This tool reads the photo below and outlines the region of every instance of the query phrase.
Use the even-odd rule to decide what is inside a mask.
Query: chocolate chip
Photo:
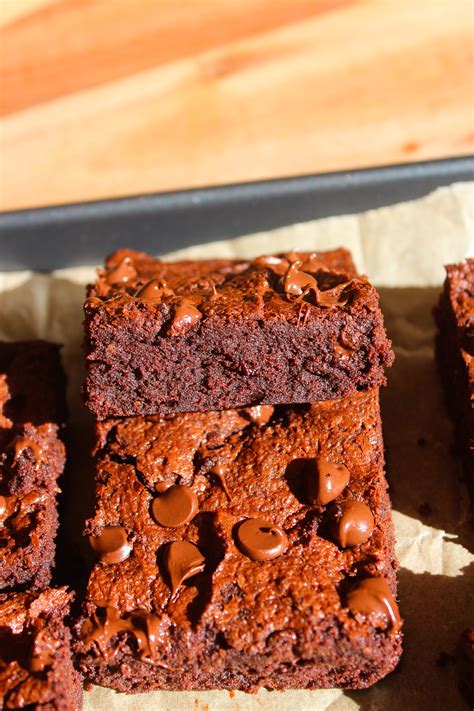
[[[350,475],[346,466],[342,464],[338,464],[322,459],[314,459],[314,466],[307,467],[305,484],[307,499],[310,504],[314,504],[325,505],[334,500],[339,496],[348,484],[350,479]]]
[[[193,576],[203,571],[205,566],[205,559],[197,546],[190,542],[186,541],[176,541],[169,544],[166,549],[164,558],[164,562],[170,578],[172,594],[174,594],[183,582]]]
[[[137,276],[137,272],[130,257],[124,257],[121,261],[108,272],[105,278],[109,285],[114,285],[122,283],[126,283],[136,278]]]
[[[151,508],[153,517],[157,523],[165,527],[169,527],[174,528],[179,527],[193,519],[198,510],[198,500],[196,495],[191,488],[184,485],[173,485],[153,500]]]
[[[262,519],[257,519],[251,518],[241,523],[237,530],[237,538],[238,544],[243,553],[253,560],[258,561],[269,560],[278,557],[286,551],[288,544],[287,534],[279,527]]]
[[[331,528],[333,536],[338,543],[344,548],[362,544],[368,540],[372,534],[374,527],[374,519],[371,510],[365,503],[353,500],[346,500],[333,505],[331,513],[334,518],[334,522]]]
[[[267,423],[273,414],[275,408],[271,405],[258,405],[249,408],[248,407],[246,411],[251,421],[259,426],[261,426]]]
[[[394,599],[386,579],[384,578],[367,578],[357,585],[347,596],[347,605],[350,611],[355,615],[362,615],[366,616],[373,615],[375,622],[374,627],[386,627],[388,623],[394,632],[398,631],[401,626],[401,620],[398,609],[398,606]]]
[[[171,296],[175,293],[165,285],[167,284],[156,279],[153,279],[139,289],[138,289],[134,296],[141,301],[150,302],[160,302],[164,296]]]
[[[128,541],[127,535],[125,529],[120,526],[109,526],[103,528],[99,536],[89,536],[89,541],[92,548],[100,560],[105,563],[109,563],[113,564],[122,562],[128,558],[132,549],[131,545]]]
[[[8,504],[7,498],[1,495],[0,496],[0,519],[1,521],[4,517],[6,513],[7,509],[7,502]]]
[[[283,276],[289,265],[289,261],[284,257],[280,257],[268,255],[269,256],[262,256],[257,258],[252,261],[252,265],[254,265],[259,268],[266,268],[271,270],[279,276]]]
[[[311,275],[304,272],[300,271],[301,261],[295,261],[289,265],[289,266],[282,278],[282,286],[285,294],[293,296],[299,296],[307,289],[318,290],[316,279]]]
[[[171,335],[179,335],[186,331],[195,324],[202,318],[201,312],[192,304],[186,300],[183,300],[180,304],[176,306],[171,326],[169,331]]]

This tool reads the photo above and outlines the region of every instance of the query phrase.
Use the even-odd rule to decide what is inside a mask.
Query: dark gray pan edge
[[[327,216],[354,213],[423,196],[439,186],[461,181],[474,180],[474,156],[445,160],[231,185],[28,210],[0,213],[0,270],[34,269],[42,271],[83,264],[102,263],[104,255],[124,246],[159,254],[194,244],[232,237]]]

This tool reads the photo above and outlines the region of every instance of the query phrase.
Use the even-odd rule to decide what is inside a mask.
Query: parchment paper
[[[98,687],[85,694],[85,711],[139,710],[206,711],[252,711],[257,710],[306,711],[362,709],[390,711],[449,710],[466,708],[458,692],[454,664],[444,655],[445,664],[439,664],[440,653],[452,654],[460,631],[474,621],[474,531],[459,462],[452,453],[453,428],[447,417],[433,357],[434,326],[431,313],[444,277],[442,265],[474,255],[474,184],[459,184],[438,190],[423,199],[354,216],[333,218],[287,227],[266,233],[181,250],[168,257],[251,256],[296,248],[314,250],[345,246],[352,250],[357,266],[380,288],[383,309],[397,357],[382,397],[382,411],[397,542],[397,554],[400,562],[399,593],[401,612],[405,619],[404,655],[397,671],[368,691],[344,693],[338,690],[273,692],[262,690],[255,696],[237,692],[161,692],[127,697]],[[82,377],[81,328],[84,283],[94,278],[94,267],[64,270],[48,275],[26,273],[0,274],[0,338],[9,340],[39,337],[64,342],[63,359],[68,372],[72,438],[68,512],[62,529],[79,529],[87,508],[80,502],[83,493],[92,493],[86,441],[90,420],[79,404],[79,388]]]

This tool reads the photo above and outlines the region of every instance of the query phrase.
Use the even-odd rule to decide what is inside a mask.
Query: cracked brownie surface
[[[401,651],[401,624],[396,603],[396,565],[390,507],[386,479],[377,388],[341,400],[294,407],[259,406],[244,410],[106,420],[97,424],[96,510],[86,529],[97,561],[91,571],[83,611],[75,629],[75,650],[78,666],[91,681],[120,690],[234,688],[250,691],[259,688],[364,688],[394,669]]]
[[[95,284],[89,287],[85,308],[85,346],[87,373],[84,391],[86,405],[100,419],[119,416],[217,410],[262,404],[292,404],[332,399],[385,383],[384,369],[393,362],[392,346],[386,335],[376,291],[364,277],[357,277],[350,253],[342,249],[324,253],[291,253],[257,258],[251,261],[225,260],[166,263],[133,250],[120,250],[109,257]]]
[[[65,456],[61,435],[65,420],[65,377],[60,363],[58,346],[47,342],[36,341],[17,343],[0,343],[0,546],[2,553],[0,560],[0,591],[27,587],[33,590],[44,588],[49,582],[54,558],[57,523],[56,499],[58,478],[63,472]]]

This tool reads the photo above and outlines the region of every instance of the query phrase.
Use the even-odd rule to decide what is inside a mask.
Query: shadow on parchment
[[[416,574],[404,569],[399,571],[399,593],[401,614],[404,618],[404,651],[399,665],[393,673],[371,689],[345,693],[358,703],[362,711],[454,711],[468,709],[459,691],[457,673],[453,657],[460,634],[467,627],[473,625],[474,609],[474,563],[463,569],[462,575],[454,577],[426,573]]]

